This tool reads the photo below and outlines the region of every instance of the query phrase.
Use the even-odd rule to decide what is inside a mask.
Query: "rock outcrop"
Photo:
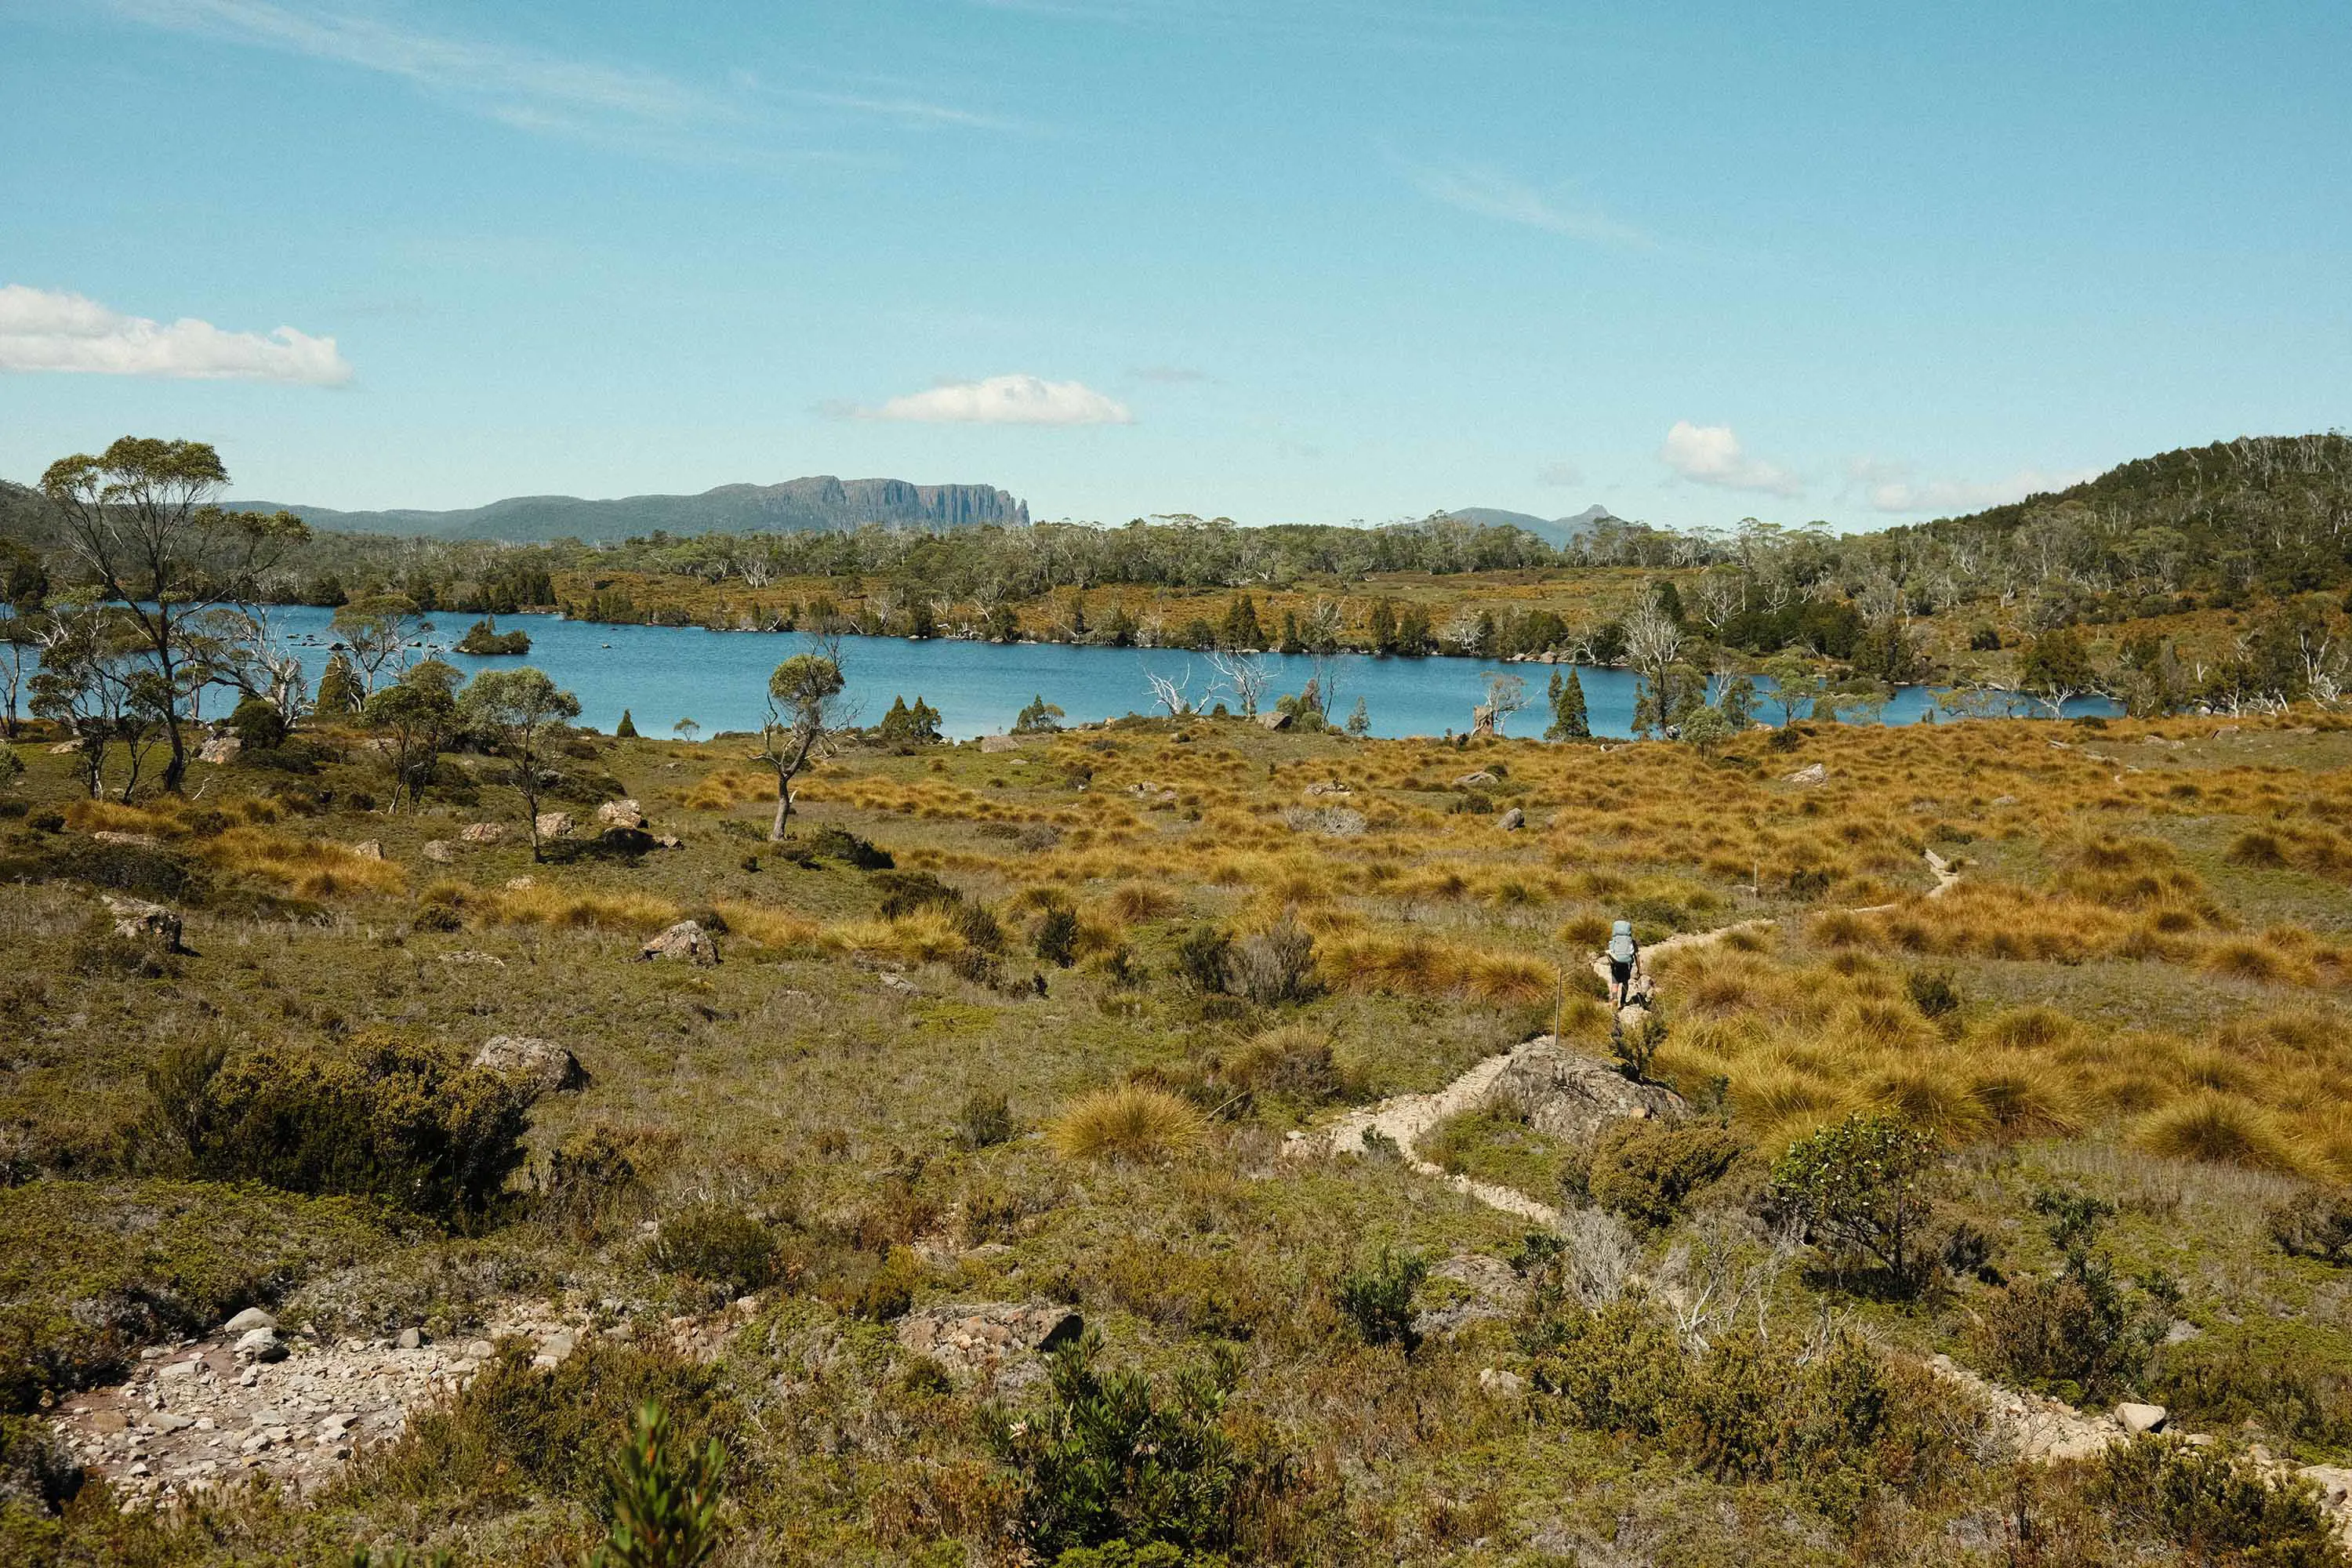
[[[474,1052],[470,1066],[530,1088],[536,1096],[584,1089],[591,1079],[572,1052],[555,1041],[531,1037],[500,1035],[490,1038]]]
[[[699,923],[692,920],[684,920],[674,924],[646,942],[637,954],[639,961],[667,960],[688,962],[700,966],[715,965],[721,960],[715,942]]]
[[[1066,1308],[1043,1303],[980,1303],[936,1306],[918,1310],[900,1321],[897,1335],[902,1350],[931,1359],[955,1377],[977,1382],[999,1393],[1013,1392],[1037,1381],[1043,1373],[1042,1355],[1078,1338],[1085,1329],[1081,1315]]]

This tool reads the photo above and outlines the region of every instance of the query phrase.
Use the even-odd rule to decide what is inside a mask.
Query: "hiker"
[[[1621,1010],[1628,1005],[1631,984],[1639,963],[1640,950],[1628,921],[1620,920],[1614,922],[1607,949],[1612,981],[1616,990],[1616,1005]]]

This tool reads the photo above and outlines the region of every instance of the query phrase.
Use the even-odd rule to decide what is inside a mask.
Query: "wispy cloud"
[[[1134,424],[1132,413],[1123,405],[1077,381],[1050,382],[1032,374],[1008,374],[946,384],[889,399],[876,408],[850,410],[856,417],[905,422],[1048,426]]]
[[[1534,228],[1593,244],[1636,248],[1654,248],[1656,240],[1642,229],[1591,207],[1570,204],[1560,197],[1486,166],[1475,164],[1433,165],[1407,163],[1402,167],[1412,184],[1427,197],[1484,217]]]
[[[1537,482],[1549,487],[1564,488],[1583,483],[1584,476],[1582,471],[1575,463],[1566,460],[1556,460],[1544,465],[1538,470]]]
[[[80,295],[12,283],[0,286],[0,372],[56,372],[192,379],[245,379],[320,385],[341,384],[353,374],[331,337],[314,336],[283,325],[268,334],[228,331],[189,317],[167,324],[119,312]]]
[[[2060,490],[2096,476],[2097,468],[2061,471],[2021,468],[2000,479],[1985,481],[1917,478],[1915,465],[1902,459],[1856,458],[1849,466],[1849,477],[1873,509],[1883,513],[1953,515],[2013,502],[2033,494]]]
[[[912,96],[792,88],[763,95],[753,74],[738,67],[724,73],[725,85],[688,82],[658,71],[605,64],[498,42],[428,31],[355,10],[257,0],[100,0],[116,14],[148,26],[323,60],[396,79],[520,131],[608,146],[674,154],[741,157],[750,144],[781,136],[785,128],[773,110],[786,103],[916,127],[1013,130],[1015,122]]]
[[[1803,481],[1792,471],[1747,454],[1734,431],[1727,426],[1703,426],[1679,420],[1670,428],[1658,456],[1675,474],[1692,482],[1721,489],[1770,494],[1791,498],[1803,494]]]

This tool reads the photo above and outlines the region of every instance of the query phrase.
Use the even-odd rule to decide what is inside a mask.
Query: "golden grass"
[[[1161,1163],[1196,1151],[1206,1140],[1207,1125],[1202,1114],[1188,1101],[1161,1090],[1136,1083],[1085,1094],[1070,1103],[1046,1128],[1047,1143],[1062,1157],[1073,1160],[1137,1163]]]
[[[348,845],[327,840],[289,837],[252,827],[234,827],[204,841],[202,853],[207,861],[226,869],[251,874],[279,884],[303,898],[321,898],[348,893],[395,894],[406,887],[406,874],[397,863],[360,854]]]
[[[2168,1157],[2229,1164],[2266,1171],[2300,1173],[2315,1163],[2310,1152],[2289,1136],[2265,1109],[2234,1096],[2210,1091],[2154,1111],[2133,1131],[2132,1142],[2145,1152]]]

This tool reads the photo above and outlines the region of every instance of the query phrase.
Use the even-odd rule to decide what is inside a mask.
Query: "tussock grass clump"
[[[2308,1163],[2305,1154],[2263,1108],[2234,1096],[2207,1091],[2159,1110],[2144,1119],[2133,1132],[2132,1142],[2144,1151],[2162,1156],[2286,1173],[2301,1172]]]
[[[296,839],[247,826],[226,831],[205,841],[203,858],[224,869],[254,875],[277,883],[305,898],[320,898],[340,893],[397,893],[406,887],[405,872],[395,863],[362,855],[347,845],[317,839]]]
[[[1166,1091],[1142,1085],[1131,1084],[1088,1093],[1073,1101],[1046,1129],[1049,1145],[1066,1159],[1114,1163],[1155,1163],[1179,1158],[1200,1148],[1208,1131],[1203,1115],[1188,1101]]]

